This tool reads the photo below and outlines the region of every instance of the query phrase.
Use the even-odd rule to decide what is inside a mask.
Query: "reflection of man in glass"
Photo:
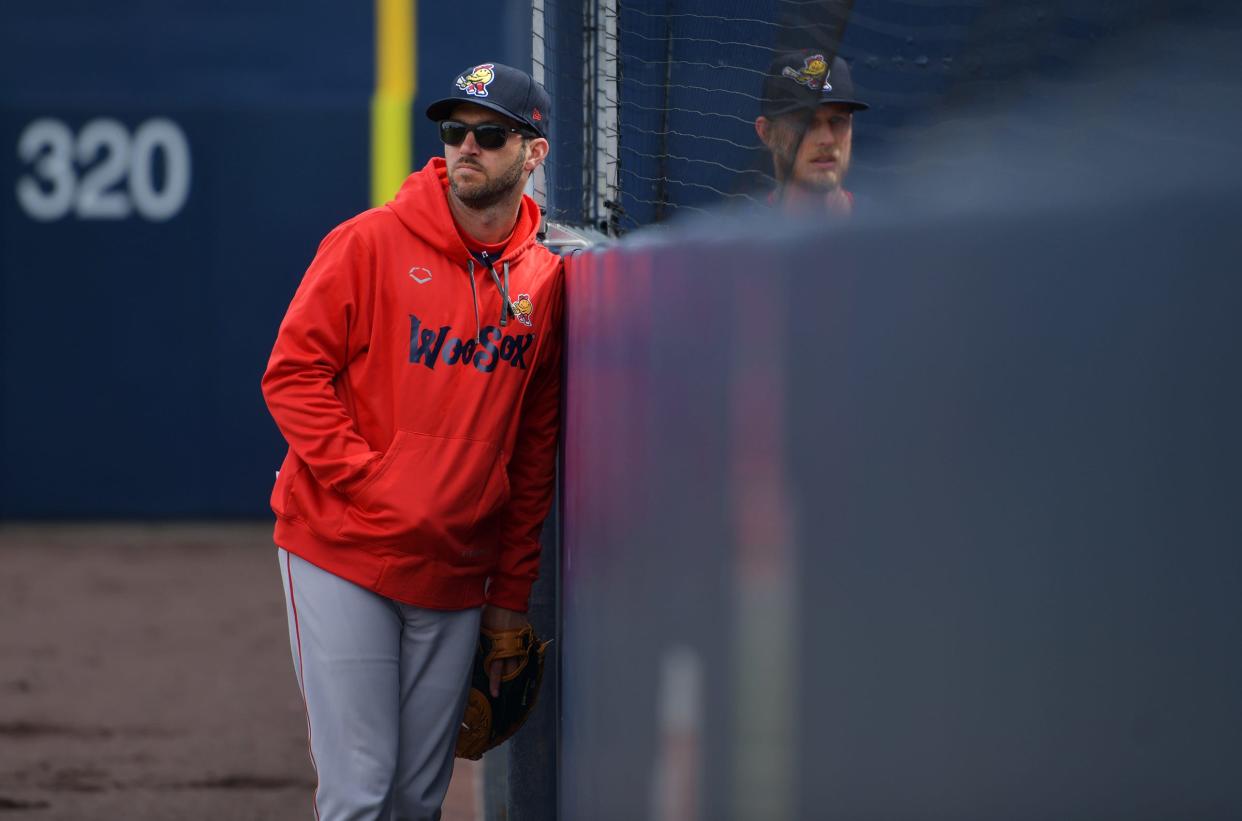
[[[848,214],[852,208],[852,195],[842,187],[850,166],[853,112],[867,109],[868,105],[856,99],[847,63],[839,57],[833,59],[830,70],[822,50],[804,49],[777,55],[765,76],[760,116],[754,121],[758,135],[772,155],[777,188],[772,197],[773,203],[787,209],[823,208],[833,213]]]

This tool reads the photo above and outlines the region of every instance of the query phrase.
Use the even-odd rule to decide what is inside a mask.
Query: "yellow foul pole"
[[[371,104],[371,205],[380,205],[392,198],[411,169],[411,109],[417,86],[414,52],[416,39],[416,0],[376,0],[375,21],[376,84]]]

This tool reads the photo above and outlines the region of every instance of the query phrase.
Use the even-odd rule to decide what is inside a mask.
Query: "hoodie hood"
[[[460,237],[447,200],[449,186],[446,161],[441,157],[433,157],[422,169],[409,175],[394,198],[384,206],[395,214],[407,230],[448,258],[465,266],[472,256]],[[532,198],[523,194],[515,226],[503,256],[506,260],[515,261],[534,245],[540,222],[539,208]]]

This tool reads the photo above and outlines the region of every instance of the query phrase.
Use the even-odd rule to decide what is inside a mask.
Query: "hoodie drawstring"
[[[473,301],[476,324],[476,335],[475,339],[481,341],[481,328],[479,314],[479,306],[477,292],[474,279],[475,268],[473,259],[468,261],[468,272]]]
[[[502,323],[504,325],[506,312],[512,312],[512,304],[509,295],[509,263],[507,260],[503,262],[503,269],[504,285],[502,294],[504,305],[502,312]]]
[[[501,314],[499,320],[499,325],[504,328],[507,324],[507,319],[510,314],[516,315],[513,311],[509,296],[509,261],[503,261],[503,284],[493,265],[484,252],[482,261],[487,267],[502,298]]]

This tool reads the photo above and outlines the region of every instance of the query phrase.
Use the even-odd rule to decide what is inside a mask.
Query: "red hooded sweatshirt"
[[[524,612],[538,567],[540,529],[551,502],[558,429],[563,277],[560,259],[535,242],[540,213],[534,201],[524,196],[514,232],[491,268],[470,254],[448,209],[446,162],[438,157],[407,178],[394,200],[341,224],[323,240],[284,317],[262,384],[268,408],[290,446],[272,493],[276,544],[322,568],[391,599],[428,608],[463,609],[487,603]],[[510,308],[502,312],[506,280]]]

